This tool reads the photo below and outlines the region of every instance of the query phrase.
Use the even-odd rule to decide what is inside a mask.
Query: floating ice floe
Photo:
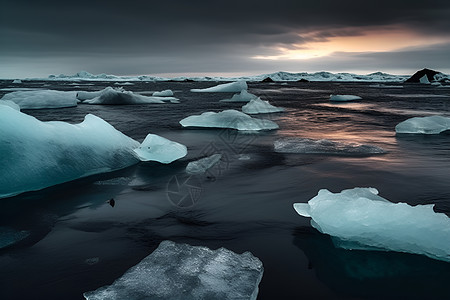
[[[369,145],[353,143],[345,143],[333,141],[326,139],[317,140],[305,138],[284,138],[274,141],[274,151],[281,153],[289,153],[312,154],[346,155],[350,156],[355,155],[361,156],[386,153],[386,151],[380,147]]]
[[[102,287],[94,291],[84,293],[84,297],[89,300],[109,299],[107,300],[123,299],[242,299],[256,300],[258,293],[258,287],[263,275],[263,266],[261,261],[249,252],[238,254],[224,248],[213,250],[205,247],[180,244],[169,241],[163,241],[155,251],[129,270],[111,285]]]
[[[276,107],[272,105],[267,101],[265,101],[258,97],[258,98],[252,100],[247,104],[242,107],[242,111],[247,114],[255,114],[268,113],[272,113],[283,112],[285,108]]]
[[[0,226],[0,249],[13,245],[29,236],[30,233],[27,231],[19,231],[9,227],[6,227]]]
[[[14,79],[12,83],[15,84],[21,84],[22,82],[23,81],[19,79],[15,79],[15,81]]]
[[[205,173],[205,172],[219,162],[223,155],[219,154],[215,154],[210,156],[209,156],[189,163],[186,168],[186,172],[189,174],[193,175],[197,175]]]
[[[248,92],[247,90],[243,90],[238,94],[234,94],[231,99],[227,99],[219,100],[222,102],[248,102],[253,99],[257,98],[257,96]]]
[[[91,104],[114,105],[141,104],[164,103],[164,101],[176,101],[179,99],[172,97],[152,97],[135,94],[130,91],[126,91],[122,88],[116,88],[108,87],[103,90],[96,92],[78,92],[77,97],[85,103]]]
[[[299,215],[306,217],[312,217],[311,225],[322,233],[338,238],[336,242],[337,246],[349,249],[376,250],[385,250],[421,254],[439,260],[450,261],[450,220],[445,214],[433,212],[433,204],[411,206],[405,203],[393,203],[379,196],[376,188],[354,188],[337,193],[333,193],[325,189],[320,190],[317,195],[306,203],[295,203],[294,208]]]
[[[342,102],[347,101],[351,101],[363,99],[361,97],[353,95],[330,95],[330,101]]]
[[[19,105],[21,109],[34,109],[57,108],[72,107],[77,106],[78,101],[76,97],[76,92],[67,91],[47,90],[34,90],[32,91],[17,91],[6,94],[0,100],[9,100],[14,102]]]
[[[90,114],[86,116],[82,123],[74,125],[58,121],[42,122],[31,116],[24,114],[9,107],[0,105],[0,164],[2,168],[0,175],[0,198],[16,195],[23,192],[37,190],[54,185],[94,174],[117,170],[134,164],[139,161],[135,156],[133,150],[139,146],[138,142],[126,136],[102,119]]]
[[[205,112],[200,115],[195,115],[187,117],[180,121],[180,124],[184,127],[197,127],[220,128],[229,128],[244,131],[250,131],[271,130],[279,128],[277,124],[269,120],[253,118],[246,114],[236,110],[225,110],[219,113],[213,112]]]
[[[222,84],[208,88],[202,89],[191,89],[191,92],[212,92],[210,93],[217,92],[240,92],[243,90],[247,90],[248,88],[247,83],[244,81],[236,81],[238,82],[234,82]]]
[[[134,152],[137,154],[141,161],[156,161],[167,164],[172,162],[183,157],[187,155],[187,150],[186,146],[169,140],[163,137],[156,135],[152,134],[148,134],[145,139],[138,148],[134,149]]]
[[[174,95],[172,90],[168,89],[167,90],[159,91],[154,92],[152,95],[152,96],[167,97],[172,96]]]
[[[167,163],[185,155],[186,147],[157,136],[144,141],[141,151],[133,151],[139,147],[140,143],[123,134],[101,118],[88,114],[82,123],[72,124],[56,121],[42,122],[33,117],[20,112],[4,105],[0,105],[0,164],[2,168],[0,174],[0,198],[13,196],[28,191],[39,190],[51,186],[95,174],[109,172],[130,166],[142,160],[151,160]]]
[[[20,111],[20,106],[18,105],[14,102],[10,100],[1,100],[0,98],[0,105],[3,105],[8,106],[16,110]]]
[[[426,117],[414,117],[406,120],[396,125],[395,129],[396,133],[405,134],[438,134],[445,131],[450,130],[450,117],[438,116],[430,116]]]

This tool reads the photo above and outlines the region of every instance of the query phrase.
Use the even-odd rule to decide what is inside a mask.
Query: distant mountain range
[[[186,77],[184,76],[172,78],[145,75],[133,76],[120,76],[104,74],[99,74],[95,75],[85,71],[81,71],[73,75],[51,75],[47,78],[28,78],[28,80],[82,81],[86,80],[91,81],[118,81],[122,82],[127,81],[236,81],[243,80],[251,82],[268,81],[318,81],[358,82],[406,82],[412,75],[395,75],[379,72],[363,75],[348,73],[341,73],[321,72],[309,73],[305,72],[297,73],[291,73],[282,71],[274,73],[251,76],[233,77]],[[433,71],[438,74],[435,80],[443,82],[450,82],[450,76],[439,72]]]

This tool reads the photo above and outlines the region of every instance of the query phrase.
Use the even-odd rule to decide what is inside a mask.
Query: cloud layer
[[[442,68],[450,70],[449,55],[450,46],[447,42],[450,30],[450,2],[436,0],[426,1],[331,1],[289,1],[285,0],[271,1],[206,1],[194,0],[140,1],[136,0],[124,1],[41,1],[5,0],[0,15],[0,36],[2,43],[0,50],[0,60],[8,72],[34,67],[46,65],[46,69],[55,72],[69,72],[85,68],[92,72],[108,72],[116,74],[214,72],[251,72],[284,70],[299,71],[344,69],[355,62],[366,64],[360,70],[381,70],[395,61],[400,68],[415,69],[412,58],[428,66],[437,63]],[[377,28],[396,29],[400,28],[406,32],[414,32],[415,36],[430,36],[441,38],[443,42],[436,46],[419,45],[414,49],[397,49],[393,52],[375,53],[347,53],[343,51],[327,56],[324,60],[266,61],[250,59],[255,56],[268,56],[280,54],[280,49],[297,49],[306,48],[313,42],[324,42],[337,37],[354,37],[363,36]],[[439,56],[430,57],[432,51],[439,52]],[[383,64],[374,62],[382,59],[387,61]],[[437,57],[445,60],[436,62]]]

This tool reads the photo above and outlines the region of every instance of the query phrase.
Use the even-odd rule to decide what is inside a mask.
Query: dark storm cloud
[[[213,61],[235,61],[238,65],[252,55],[275,55],[273,48],[277,46],[288,48],[293,44],[301,45],[310,41],[323,41],[335,36],[356,36],[364,33],[366,27],[398,25],[420,32],[447,35],[450,29],[450,1],[445,0],[417,1],[354,1],[342,0],[304,1],[292,0],[224,1],[176,0],[156,1],[118,0],[102,1],[82,0],[76,1],[48,0],[40,1],[4,0],[0,14],[0,60],[5,60],[9,57],[90,57],[102,54],[98,59],[110,60],[117,56],[128,55],[127,60],[133,57],[146,57],[149,68],[159,58],[169,64],[177,61],[179,68],[184,68],[180,64],[203,59],[212,61],[208,65],[217,67]],[[220,67],[227,70],[231,64]]]

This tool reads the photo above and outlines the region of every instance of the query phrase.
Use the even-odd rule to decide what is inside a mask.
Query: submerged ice
[[[67,91],[47,90],[34,90],[30,91],[17,91],[9,93],[4,95],[0,101],[5,100],[9,100],[17,104],[22,109],[34,109],[57,108],[72,107],[77,106],[78,101],[76,97],[76,92]]]
[[[84,297],[89,300],[140,299],[224,299],[243,299],[256,300],[258,293],[258,287],[263,275],[263,266],[260,260],[248,252],[237,254],[224,248],[213,250],[205,247],[180,244],[169,241],[163,241],[155,251],[129,270],[111,285],[102,287],[94,291],[84,293]]]
[[[191,92],[212,92],[210,93],[217,92],[240,92],[243,90],[247,90],[248,88],[247,83],[244,81],[236,81],[238,82],[234,82],[222,84],[208,88],[202,89],[191,89]]]
[[[169,140],[163,137],[156,135],[152,134],[148,134],[145,139],[140,146],[133,151],[137,154],[141,161],[157,161],[166,164],[170,163],[187,155],[187,150],[186,146]]]
[[[220,154],[214,154],[212,155],[195,161],[189,162],[189,163],[186,168],[186,172],[189,174],[194,175],[202,174],[206,172],[209,169],[218,163],[222,157],[222,155]]]
[[[338,246],[352,249],[385,250],[421,254],[436,259],[450,262],[450,220],[445,214],[433,212],[433,204],[411,206],[405,203],[393,203],[379,196],[377,190],[373,188],[354,188],[337,193],[333,193],[325,189],[320,190],[317,195],[306,203],[295,203],[294,208],[299,215],[306,217],[312,217],[311,225],[322,233],[338,238]]]
[[[277,107],[272,105],[267,101],[265,101],[258,97],[259,98],[253,99],[247,104],[242,107],[242,111],[247,114],[255,114],[268,113],[272,113],[283,112],[284,108]]]
[[[274,141],[274,148],[276,152],[283,153],[317,154],[344,155],[362,155],[383,154],[387,152],[385,150],[377,146],[353,143],[345,143],[333,141],[326,139],[317,140],[306,138],[282,138]]]
[[[269,120],[253,118],[247,114],[234,110],[226,110],[221,112],[205,112],[200,115],[195,115],[187,117],[180,121],[180,124],[184,127],[198,127],[221,128],[229,128],[244,131],[252,131],[269,130],[278,129],[278,125],[275,123]]]
[[[430,116],[426,117],[414,117],[406,120],[396,125],[395,130],[397,133],[406,134],[438,134],[445,131],[450,130],[450,117],[438,116]]]

